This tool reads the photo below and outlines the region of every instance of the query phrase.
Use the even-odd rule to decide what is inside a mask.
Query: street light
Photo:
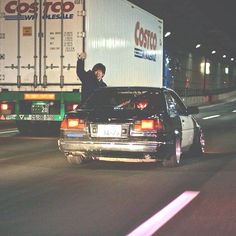
[[[201,46],[201,44],[197,44],[196,47],[196,48],[200,48]]]
[[[166,32],[164,36],[166,38],[171,35],[171,32]]]

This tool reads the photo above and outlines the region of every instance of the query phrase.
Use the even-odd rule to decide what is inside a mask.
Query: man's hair
[[[102,63],[98,63],[94,65],[92,69],[93,72],[94,70],[94,72],[98,70],[101,70],[105,75],[106,69],[106,68]]]

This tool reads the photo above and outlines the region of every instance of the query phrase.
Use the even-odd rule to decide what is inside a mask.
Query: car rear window
[[[158,110],[156,111],[163,109],[163,107],[160,92],[158,91],[138,90],[126,91],[119,91],[106,89],[104,90],[100,90],[98,91],[93,95],[83,104],[82,108],[89,109],[109,108],[113,108],[115,110]]]

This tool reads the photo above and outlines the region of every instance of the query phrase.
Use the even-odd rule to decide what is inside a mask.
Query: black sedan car
[[[79,164],[88,160],[116,161],[133,162],[152,162],[161,161],[164,167],[173,167],[179,165],[183,153],[187,152],[191,155],[201,156],[204,151],[204,137],[201,128],[192,115],[198,113],[198,107],[186,107],[178,95],[172,90],[164,88],[140,87],[107,87],[98,90],[83,104],[75,110],[68,113],[61,124],[60,138],[58,142],[59,149],[62,151],[69,162],[75,164]]]

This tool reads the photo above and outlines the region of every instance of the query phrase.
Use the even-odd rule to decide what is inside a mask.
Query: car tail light
[[[75,118],[66,118],[68,119],[64,119],[61,124],[61,129],[84,129],[85,127],[85,121],[81,119]]]
[[[146,131],[159,130],[163,130],[163,122],[158,119],[157,120],[149,119],[148,120],[144,120],[136,121],[134,125],[134,130],[139,131]]]
[[[74,103],[73,103],[66,104],[66,108],[65,106],[66,112],[68,112],[73,110],[80,104],[76,103],[78,104]]]

